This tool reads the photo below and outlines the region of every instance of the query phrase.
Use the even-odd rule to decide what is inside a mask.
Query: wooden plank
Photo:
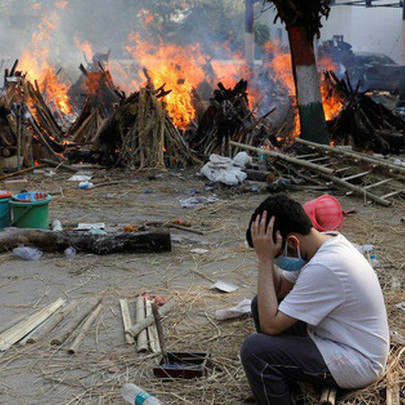
[[[229,141],[231,145],[254,152],[258,154],[265,154],[272,157],[278,158],[287,162],[300,166],[310,169],[315,170],[318,172],[328,174],[333,174],[335,169],[328,168],[318,165],[314,163],[311,163],[305,160],[301,160],[284,154],[264,149],[257,148],[252,146],[239,143],[233,141]]]
[[[131,328],[132,327],[132,323],[129,309],[128,300],[126,299],[120,299],[120,306],[122,315],[124,330],[125,338],[128,344],[134,344],[135,341],[134,338],[127,333],[126,330]]]
[[[58,300],[39,311],[11,328],[4,332],[0,336],[0,351],[4,351],[10,348],[14,344],[23,338],[34,329],[43,322],[65,303],[65,300],[59,298]]]

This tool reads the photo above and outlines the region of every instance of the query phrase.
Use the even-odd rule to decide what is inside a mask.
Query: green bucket
[[[14,196],[10,202],[11,212],[11,226],[19,228],[24,228],[49,229],[49,205],[51,198],[47,193],[41,193],[41,199],[37,199],[38,193],[25,193]]]
[[[9,205],[10,197],[6,197],[4,198],[0,198],[0,229],[3,229],[10,226],[10,214]]]

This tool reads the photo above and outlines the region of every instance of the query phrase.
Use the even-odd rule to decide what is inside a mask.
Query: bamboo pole
[[[94,322],[100,314],[103,308],[102,304],[98,304],[97,306],[84,322],[82,326],[80,328],[77,335],[72,344],[68,350],[69,354],[75,354],[78,352],[80,345],[86,336],[87,333]]]
[[[143,322],[145,318],[146,309],[145,308],[145,300],[143,296],[139,296],[136,301],[136,323],[138,324]],[[137,349],[138,353],[141,352],[146,352],[148,349],[147,332],[148,331],[144,330],[137,335]],[[136,337],[127,332],[132,329],[131,328],[127,328],[125,332],[131,336]]]
[[[126,299],[120,299],[120,306],[121,310],[124,329],[125,338],[128,344],[134,344],[135,341],[134,338],[127,333],[126,330],[131,328],[132,324],[132,322],[129,309],[128,300]]]
[[[144,319],[140,322],[136,324],[130,329],[127,332],[131,334],[131,335],[135,337],[139,335],[142,331],[154,323],[154,318],[153,316],[149,316]],[[176,303],[174,299],[173,299],[169,301],[159,309],[159,313],[161,317],[165,316],[168,313],[173,309]]]
[[[48,333],[51,331],[77,307],[78,302],[74,300],[66,306],[62,308],[46,321],[40,325],[27,336],[21,343],[22,344],[28,343],[29,344],[33,344],[37,342],[41,339]]]
[[[26,319],[22,321],[13,327],[4,332],[0,336],[0,351],[4,351],[10,348],[12,345],[20,340],[34,329],[43,322],[65,303],[65,300],[59,298],[58,300],[39,311],[35,313]]]
[[[67,339],[78,327],[88,315],[101,301],[101,297],[98,297],[92,300],[88,300],[83,303],[81,307],[78,308],[74,317],[69,320],[63,325],[61,325],[61,328],[55,332],[51,338],[50,343],[53,345],[62,345]]]
[[[166,344],[164,336],[163,328],[161,322],[161,314],[159,314],[158,306],[154,303],[152,303],[151,307],[156,328],[159,342],[160,350],[162,354],[163,360],[165,363],[169,363],[169,359],[168,354],[166,348]]]
[[[296,138],[295,142],[311,147],[312,149],[316,149],[324,151],[329,152],[336,155],[345,156],[352,158],[352,159],[379,166],[379,167],[395,171],[402,173],[405,173],[405,168],[393,164],[388,162],[385,162],[379,159],[356,152],[345,150],[339,147],[340,146],[332,147],[327,145],[319,144],[305,140],[300,138]]]
[[[161,351],[161,349],[158,337],[158,332],[156,326],[157,325],[151,325],[151,326],[147,328],[147,331],[149,339],[149,344],[150,348],[153,353],[157,353]],[[153,315],[152,308],[152,304],[151,300],[147,299],[145,299],[146,307],[146,315],[147,317]]]
[[[271,151],[266,149],[262,149],[248,145],[247,145],[232,141],[231,140],[229,144],[237,147],[261,154],[265,154],[272,157],[281,159],[290,163],[304,167],[319,172],[327,174],[334,174],[334,169],[328,168],[318,165],[314,163],[311,163],[305,160],[298,159],[278,152]]]

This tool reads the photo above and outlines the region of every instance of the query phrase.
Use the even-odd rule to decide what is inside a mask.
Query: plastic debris
[[[63,229],[61,222],[58,220],[54,220],[52,223],[52,231],[62,231]]]
[[[239,287],[231,283],[224,281],[220,280],[215,283],[216,284],[211,285],[210,289],[216,289],[222,292],[228,293],[236,291],[240,288]]]
[[[18,247],[13,249],[12,254],[15,258],[20,258],[27,261],[36,261],[40,260],[43,255],[43,252],[38,249],[30,247],[27,247],[23,245],[21,245]]]
[[[69,247],[65,249],[64,253],[67,259],[69,260],[73,260],[75,257],[77,252],[75,248],[73,247]]]
[[[195,248],[189,251],[192,253],[199,254],[204,254],[209,253],[209,250],[200,248]]]
[[[241,301],[235,306],[230,308],[218,310],[215,313],[215,319],[218,320],[225,320],[238,318],[251,313],[251,300],[249,299],[245,299]]]
[[[92,182],[88,181],[83,181],[78,184],[78,188],[83,189],[90,189],[94,187],[94,184]]]
[[[211,181],[216,182],[220,182],[230,186],[236,185],[242,183],[247,178],[247,174],[242,171],[248,163],[252,163],[252,158],[247,155],[246,152],[239,152],[232,161],[232,159],[215,154],[211,155],[207,164],[201,169],[200,173],[206,177]]]
[[[218,198],[214,195],[212,196],[207,198],[207,197],[200,196],[192,197],[185,199],[181,199],[180,202],[182,207],[185,208],[192,208],[201,207],[206,204],[212,203],[218,201]]]

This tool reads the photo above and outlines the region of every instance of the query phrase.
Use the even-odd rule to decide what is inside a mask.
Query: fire
[[[29,48],[23,54],[21,58],[19,68],[26,73],[27,79],[33,83],[38,82],[40,91],[44,94],[47,101],[55,104],[57,108],[65,114],[69,114],[73,111],[69,103],[68,92],[68,86],[60,80],[54,70],[49,63],[49,49],[47,46],[52,34],[59,26],[59,15],[55,12],[51,12],[45,15],[38,28],[38,31],[32,34],[32,42]]]
[[[76,47],[83,52],[87,60],[87,61],[91,61],[93,57],[94,53],[93,49],[91,44],[86,40],[83,42],[82,43],[77,35],[75,35],[74,38],[74,42]]]
[[[184,129],[196,118],[196,112],[193,103],[193,91],[198,85],[204,81],[206,75],[202,67],[205,63],[205,59],[199,48],[199,44],[180,47],[172,44],[165,44],[155,45],[145,41],[141,41],[139,35],[135,34],[130,34],[130,45],[126,46],[126,50],[138,61],[139,65],[138,77],[143,77],[143,68],[146,68],[153,84],[156,89],[163,86],[172,92],[163,98],[169,115],[173,120],[174,124],[179,128]]]
[[[295,87],[292,69],[291,54],[287,51],[283,51],[277,42],[270,43],[270,42],[265,45],[266,54],[270,56],[268,61],[265,62],[270,71],[274,76],[285,88],[290,96],[294,96],[294,104],[296,107],[295,92]],[[332,120],[338,115],[342,107],[342,104],[339,98],[335,95],[331,93],[323,82],[321,82],[321,89],[322,101],[326,120]],[[336,70],[337,67],[333,61],[327,58],[322,58],[317,62],[319,70],[323,71],[328,70]],[[300,122],[298,113],[297,111],[295,118],[295,128],[293,137],[299,136],[300,132]]]

